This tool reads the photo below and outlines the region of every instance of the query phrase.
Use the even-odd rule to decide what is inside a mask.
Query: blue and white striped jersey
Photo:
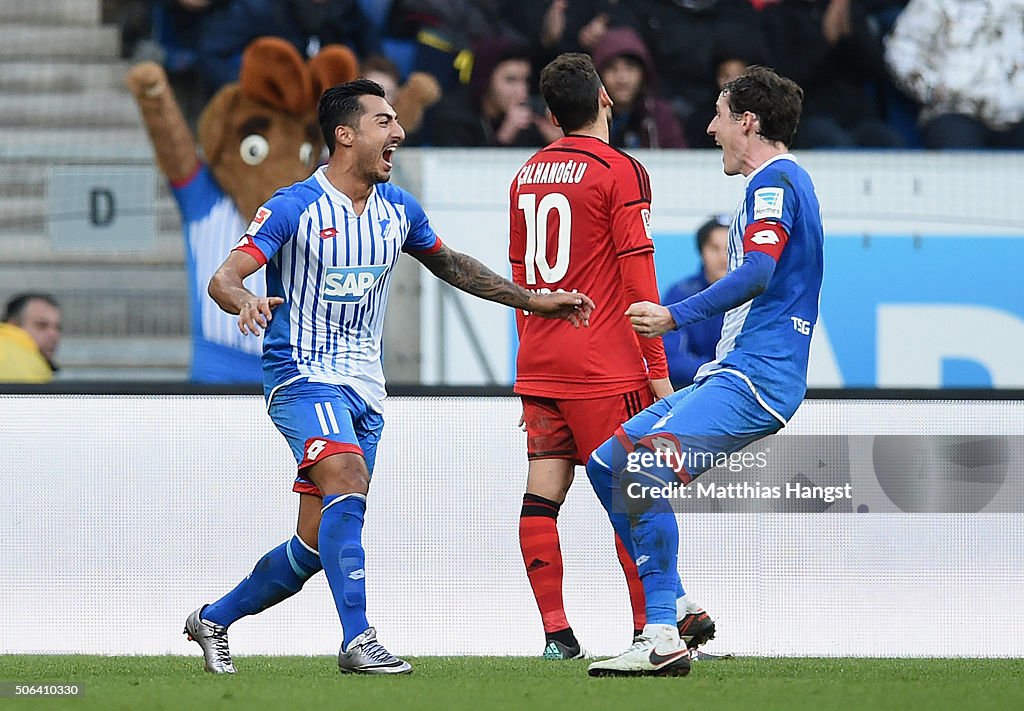
[[[192,335],[191,380],[202,383],[259,382],[261,339],[243,335],[238,329],[236,317],[222,311],[207,293],[207,286],[212,276],[245,227],[245,222],[231,198],[222,191],[205,164],[199,164],[194,174],[185,180],[170,187],[182,213],[186,240],[185,259],[190,278],[190,309]],[[259,295],[264,295],[264,278],[261,272],[247,278],[244,286]]]
[[[812,331],[818,317],[819,297],[823,273],[823,229],[819,203],[810,177],[789,153],[770,159],[747,177],[745,196],[730,227],[728,248],[729,272],[739,268],[749,247],[771,254],[777,262],[772,278],[762,294],[726,313],[714,361],[704,364],[694,377],[698,381],[714,372],[729,371],[745,380],[762,406],[783,424],[793,415],[805,395],[808,358]]]
[[[385,183],[375,185],[361,215],[355,213],[350,198],[331,185],[322,166],[310,178],[278,191],[259,211],[237,247],[267,265],[267,295],[283,297],[265,334],[263,350],[264,388],[268,403],[278,388],[299,380],[340,384],[351,388],[372,408],[380,413],[386,392],[381,357],[381,338],[391,276],[401,251],[430,254],[442,248],[419,203],[404,189]]]

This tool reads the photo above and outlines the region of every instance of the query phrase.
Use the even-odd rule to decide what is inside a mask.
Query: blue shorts
[[[758,440],[780,430],[783,424],[760,405],[746,382],[730,373],[719,373],[678,391],[655,403],[624,423],[615,434],[627,452],[633,452],[638,446],[653,451],[671,451],[676,455],[672,461],[683,465],[673,468],[684,485],[708,469],[722,465],[722,459]]]
[[[268,412],[275,425],[288,442],[299,468],[292,491],[322,496],[322,492],[310,481],[302,476],[303,470],[331,455],[342,453],[356,453],[362,455],[372,476],[377,446],[384,424],[382,415],[369,408],[363,400],[350,388],[346,386],[305,381],[298,381],[281,388],[273,397]]]

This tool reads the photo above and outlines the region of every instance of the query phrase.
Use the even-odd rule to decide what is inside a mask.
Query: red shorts
[[[653,403],[654,399],[649,387],[645,386],[633,392],[589,399],[556,399],[521,395],[527,434],[527,453],[529,459],[566,459],[585,466],[591,453],[613,434],[620,425]]]

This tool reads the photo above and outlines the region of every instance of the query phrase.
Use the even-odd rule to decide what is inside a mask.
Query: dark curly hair
[[[758,116],[760,125],[759,135],[770,141],[791,145],[799,123],[804,93],[801,87],[791,80],[778,74],[772,69],[761,66],[753,66],[740,76],[725,84],[721,92],[727,96],[730,111],[735,117],[749,111]]]

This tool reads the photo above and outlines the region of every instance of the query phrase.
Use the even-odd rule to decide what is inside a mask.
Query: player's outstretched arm
[[[546,317],[566,319],[576,325],[588,325],[594,304],[585,294],[560,292],[547,294],[535,294],[500,276],[472,257],[444,246],[433,254],[413,254],[436,277],[469,294],[491,301]]]
[[[773,275],[776,263],[774,258],[762,252],[747,252],[744,263],[705,289],[679,302],[665,306],[646,302],[632,303],[626,312],[635,331],[642,336],[651,338],[730,310],[764,293]]]
[[[238,327],[242,334],[260,335],[260,329],[265,329],[272,318],[272,309],[285,301],[279,297],[259,297],[244,287],[243,280],[259,269],[261,265],[250,255],[241,251],[232,251],[224,262],[213,275],[208,286],[208,292],[221,309],[230,314],[238,315]]]

